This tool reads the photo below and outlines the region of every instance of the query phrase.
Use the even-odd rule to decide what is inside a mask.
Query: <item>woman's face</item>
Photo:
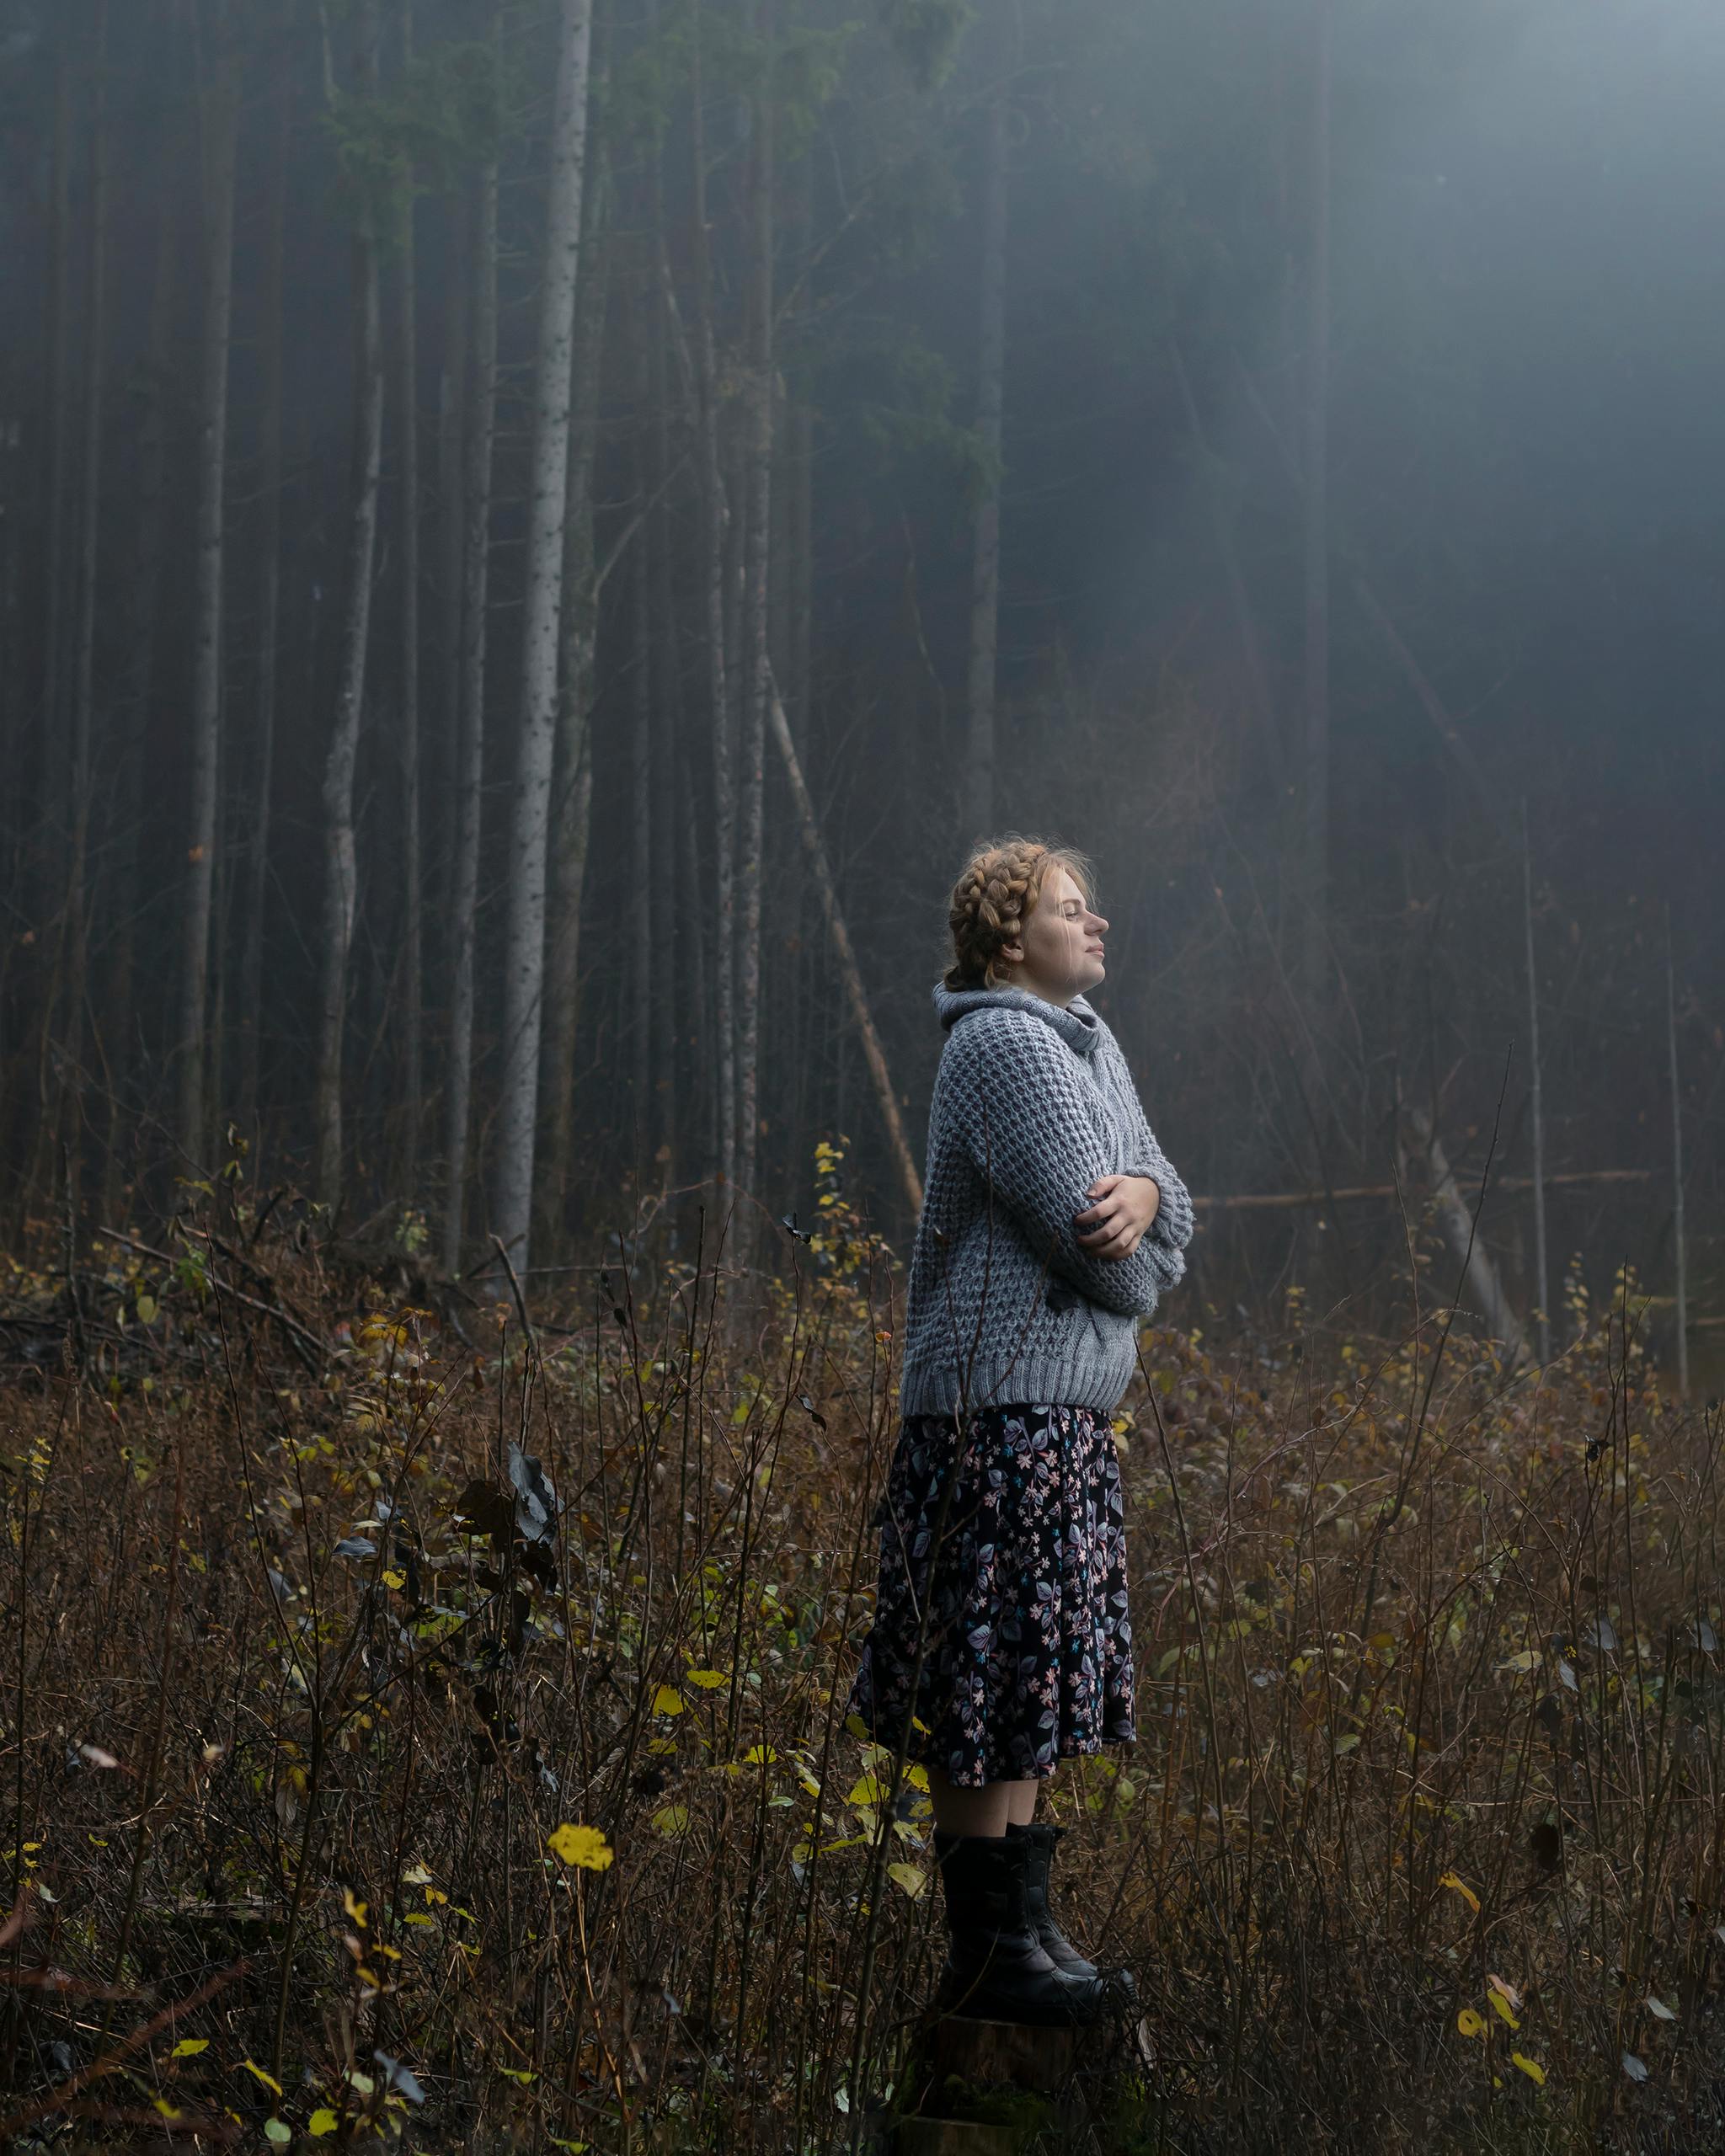
[[[1089,909],[1079,888],[1062,864],[1051,865],[1018,942],[1003,946],[998,969],[1009,984],[1063,1005],[1098,985],[1105,978],[1103,939],[1108,925],[1105,918]]]

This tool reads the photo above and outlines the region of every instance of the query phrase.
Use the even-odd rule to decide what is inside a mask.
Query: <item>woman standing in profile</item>
[[[1073,851],[1012,836],[975,852],[951,894],[952,960],[932,995],[946,1037],[931,1104],[925,1195],[909,1280],[899,1434],[881,1506],[877,1608],[848,1702],[879,1742],[927,1766],[950,1939],[936,2005],[984,2017],[1054,2025],[1093,2019],[1104,2007],[1108,1979],[1065,1940],[1048,1912],[1048,1876],[1060,1828],[1034,1821],[1038,1792],[1062,1759],[1136,1739],[1122,1497],[1111,1417],[1135,1369],[1138,1326],[1182,1276],[1194,1219],[1189,1195],[1151,1134],[1119,1043],[1085,995],[1104,979],[1103,935],[1087,862]]]

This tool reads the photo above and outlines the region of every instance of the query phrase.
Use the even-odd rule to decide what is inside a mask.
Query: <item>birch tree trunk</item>
[[[431,862],[446,864],[452,861],[457,756],[460,737],[463,611],[465,422],[469,365],[472,302],[472,193],[458,188],[449,203],[438,390],[436,598],[435,633],[437,646],[435,722],[433,750],[422,773],[425,826],[421,839]],[[434,907],[426,924],[430,940],[430,969],[440,969],[446,952],[437,938],[447,936],[447,918]]]
[[[761,0],[756,24],[764,48],[754,109],[750,199],[752,262],[750,300],[746,526],[744,563],[743,642],[747,671],[742,744],[741,926],[739,1068],[740,1123],[737,1172],[745,1192],[754,1189],[759,1150],[759,1057],[761,982],[761,903],[764,846],[765,739],[771,675],[769,644],[774,382],[773,352],[774,128],[772,53],[774,24],[772,0]],[[759,1252],[758,1215],[750,1210],[745,1240],[750,1257]]]
[[[1688,1342],[1688,1283],[1682,1134],[1682,1099],[1675,1017],[1674,970],[1670,905],[1667,899],[1665,909],[1666,1006],[1672,1132],[1673,1221],[1675,1269],[1674,1324],[1678,1393],[1680,1399],[1688,1400],[1690,1386]]]
[[[1003,398],[1005,257],[1008,210],[1009,89],[1003,77],[990,92],[985,118],[978,390],[976,431],[987,467],[974,522],[968,705],[967,760],[964,789],[970,842],[979,842],[989,835],[995,819],[996,703],[1001,527],[1001,462]]]
[[[478,186],[471,248],[472,307],[471,359],[462,494],[464,518],[459,731],[457,748],[455,842],[451,879],[450,938],[451,971],[449,1061],[446,1089],[447,1183],[444,1225],[444,1262],[450,1273],[459,1270],[463,1231],[473,1052],[477,897],[482,818],[489,532],[495,404],[499,172],[494,159],[482,170]]]
[[[264,927],[267,905],[280,632],[283,394],[284,278],[287,163],[291,126],[291,75],[279,54],[275,98],[273,154],[264,231],[265,285],[260,326],[262,382],[258,669],[255,692],[255,742],[238,1024],[241,1056],[238,1091],[239,1121],[250,1132],[258,1119]]]
[[[1542,1085],[1542,1059],[1540,1038],[1538,985],[1533,927],[1530,853],[1525,796],[1521,804],[1524,912],[1531,1074],[1531,1107],[1535,1233],[1535,1299],[1538,1316],[1539,1354],[1541,1364],[1550,1360],[1551,1347]]]
[[[1315,77],[1311,147],[1311,226],[1304,387],[1305,570],[1305,926],[1303,977],[1308,1008],[1316,1008],[1327,972],[1327,869],[1329,823],[1330,628],[1328,418],[1330,361],[1331,160],[1332,0],[1315,0]]]
[[[707,220],[706,155],[700,15],[697,9],[693,24],[692,107],[692,249],[696,271],[696,366],[698,451],[702,492],[703,552],[701,571],[706,614],[713,787],[716,943],[713,963],[718,1171],[728,1191],[736,1170],[736,1037],[734,1002],[735,808],[729,739],[729,672],[727,641],[726,569],[728,512],[719,440],[718,374],[713,321],[713,280]]]
[[[232,294],[234,200],[238,91],[238,52],[225,4],[216,14],[216,51],[204,103],[205,200],[207,216],[198,487],[195,664],[192,692],[191,771],[178,1044],[178,1135],[181,1154],[194,1166],[203,1163],[207,1137],[205,1066],[221,724],[226,450]]]
[[[398,1188],[409,1203],[418,1193],[423,1089],[423,1010],[424,947],[419,715],[419,501],[417,367],[417,300],[412,178],[410,172],[400,243],[398,281],[398,399],[399,416],[400,676],[399,729],[402,810],[403,997],[401,1010],[402,1154]],[[411,68],[413,58],[413,0],[400,0],[403,71]]]
[[[353,487],[337,698],[323,774],[324,883],[318,1013],[318,1057],[316,1100],[318,1196],[333,1207],[341,1196],[344,1142],[342,1088],[344,1038],[357,878],[353,797],[355,769],[365,692],[379,488],[383,391],[377,242],[365,207],[354,245],[355,362]],[[362,95],[376,93],[379,31],[377,0],[360,0],[357,26],[359,77]]]
[[[591,25],[591,0],[563,0],[539,334],[526,583],[521,728],[512,822],[504,973],[505,1004],[495,1212],[497,1232],[518,1273],[528,1267],[537,1134],[547,915],[547,865],[554,764],[574,301],[579,266]]]
[[[599,598],[595,526],[595,466],[609,282],[608,248],[605,232],[610,189],[603,157],[589,144],[595,168],[586,205],[571,360],[560,682],[558,708],[553,862],[547,962],[545,1081],[549,1097],[543,1176],[544,1215],[559,1233],[565,1220],[572,1155],[581,907],[590,839],[592,782],[590,736],[595,699]],[[595,90],[603,94],[602,59],[592,52]],[[646,886],[638,883],[634,896],[638,910]],[[647,664],[644,650],[638,655],[638,668]]]
[[[670,421],[671,401],[665,297],[662,278],[656,273],[648,305],[649,378],[654,404],[648,480],[653,506],[647,537],[652,616],[644,652],[651,660],[652,763],[661,776],[654,791],[651,846],[655,871],[650,884],[654,1091],[658,1104],[656,1163],[662,1168],[661,1187],[675,1182],[674,1161],[679,1140],[679,1019],[687,958],[680,947],[679,924],[690,918],[678,905],[681,857],[677,841],[676,802],[670,776],[681,760],[685,729],[679,615],[673,576],[674,524],[667,495],[671,473]],[[663,161],[657,139],[649,152],[654,270],[664,262],[665,242]]]

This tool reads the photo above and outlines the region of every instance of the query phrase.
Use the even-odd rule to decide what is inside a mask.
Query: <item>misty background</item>
[[[1662,1359],[1676,1362],[1680,1291],[1697,1378],[1717,1370],[1722,913],[1718,862],[1725,455],[1725,19],[1690,0],[713,0],[601,9],[540,0],[67,0],[0,7],[0,1201],[14,1246],[146,1221],[238,1155],[258,1193],[456,1268],[483,1263],[492,1230],[546,1278],[634,1233],[684,1256],[724,1217],[755,1263],[815,1217],[818,1142],[840,1141],[847,1194],[906,1256],[938,1028],[947,894],[972,844],[1015,830],[1082,847],[1112,927],[1101,1008],[1121,1038],[1157,1134],[1202,1204],[1182,1321],[1227,1330],[1306,1302],[1396,1316],[1399,1161],[1416,1223],[1448,1164],[1470,1208],[1492,1163],[1477,1237],[1519,1321],[1637,1268]],[[557,176],[574,152],[557,85],[574,81],[585,120],[574,312],[554,343]],[[550,755],[542,926],[523,883],[523,744],[535,709]],[[553,709],[524,662],[535,592],[558,606]],[[1546,1272],[1538,1267],[1529,950],[1537,998]],[[555,559],[532,530],[558,407]],[[776,693],[814,819],[805,826],[773,723]],[[1419,1236],[1440,1296],[1457,1269],[1433,1226]],[[855,969],[828,933],[824,872]]]

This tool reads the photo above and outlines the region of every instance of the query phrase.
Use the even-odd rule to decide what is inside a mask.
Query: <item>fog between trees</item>
[[[1724,29],[1704,8],[1159,0],[551,4],[546,0],[9,1],[0,17],[6,322],[0,444],[2,1203],[15,1232],[142,1220],[248,1145],[247,1175],[329,1205],[336,1225],[475,1266],[499,1233],[523,1269],[580,1262],[643,1215],[671,1250],[743,1194],[731,1230],[757,1259],[813,1208],[817,1139],[845,1136],[848,1187],[897,1249],[909,1247],[949,882],[977,838],[1028,829],[1088,851],[1111,925],[1104,1009],[1194,1193],[1312,1202],[1201,1211],[1193,1321],[1364,1292],[1404,1246],[1392,1162],[1436,1188],[1411,1107],[1427,1114],[1470,1213],[1492,1158],[1478,1236],[1512,1316],[1558,1308],[1569,1262],[1602,1291],[1627,1259],[1658,1295],[1677,1293],[1673,1117],[1680,1111],[1690,1352],[1705,1368],[1716,1296],[1720,1034],[1719,618]],[[1541,1289],[1532,1181],[1548,1203]],[[1674,1306],[1650,1319],[1674,1360]]]

